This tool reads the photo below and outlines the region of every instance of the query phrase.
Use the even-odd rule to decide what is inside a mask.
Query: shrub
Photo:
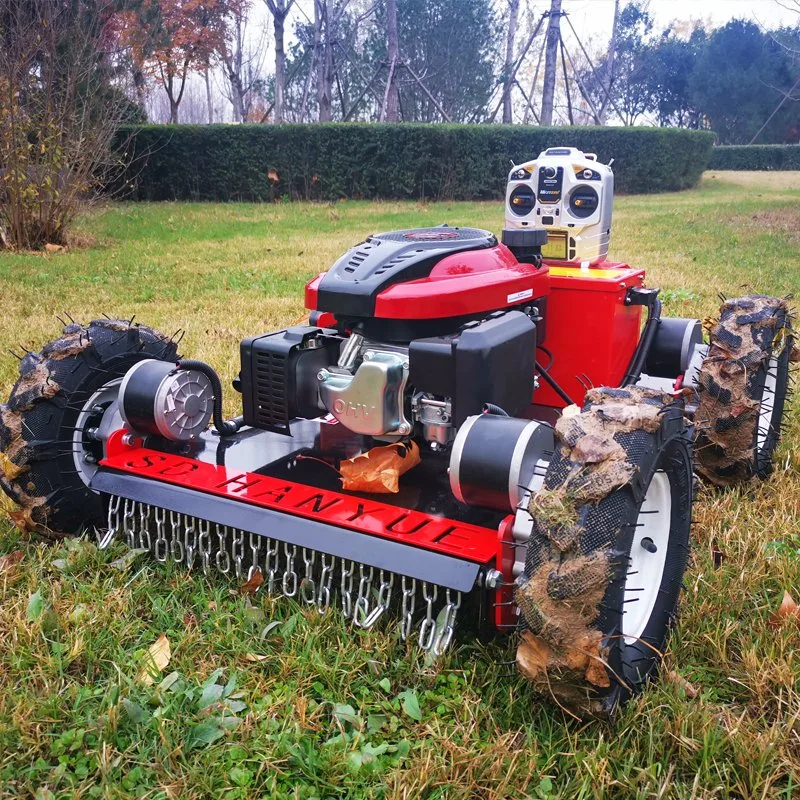
[[[766,145],[721,146],[713,148],[709,169],[724,170],[800,170],[800,145],[775,145]]]
[[[327,200],[346,198],[484,199],[502,197],[511,162],[527,161],[549,146],[568,145],[596,153],[602,162],[613,158],[617,191],[632,193],[671,191],[693,187],[705,168],[712,150],[712,133],[660,128],[616,128],[594,127],[548,128],[525,126],[430,124],[334,124],[276,125],[146,126],[121,130],[120,137],[127,142],[125,156],[130,166],[125,180],[134,198],[152,200],[271,200],[281,197]]]

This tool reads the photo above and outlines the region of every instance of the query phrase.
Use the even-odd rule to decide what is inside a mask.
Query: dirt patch
[[[742,215],[736,218],[732,222],[754,232],[784,235],[794,244],[800,244],[800,215],[795,207],[786,207],[761,210],[748,215]]]

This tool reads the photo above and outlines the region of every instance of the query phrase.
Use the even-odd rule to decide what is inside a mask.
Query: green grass
[[[702,490],[695,512],[694,546],[678,628],[671,639],[664,672],[675,671],[700,692],[690,699],[678,680],[663,678],[625,710],[614,729],[575,722],[549,703],[539,701],[505,663],[514,653],[507,647],[464,642],[433,669],[383,631],[355,631],[334,614],[322,617],[286,600],[241,598],[221,581],[186,574],[143,557],[114,565],[126,552],[118,543],[106,554],[80,539],[53,546],[30,541],[9,525],[0,527],[0,553],[23,552],[20,563],[0,573],[0,797],[292,798],[357,797],[518,798],[790,798],[800,796],[800,633],[795,625],[773,630],[766,622],[786,590],[800,596],[800,413],[792,403],[777,473],[769,484],[723,494]],[[301,318],[303,283],[367,233],[381,229],[446,222],[500,229],[503,210],[496,204],[345,203],[260,205],[122,204],[100,209],[81,222],[81,236],[93,244],[61,255],[0,255],[0,350],[37,349],[58,332],[55,315],[67,312],[77,319],[132,314],[167,332],[185,328],[184,353],[213,362],[228,380],[236,373],[239,339]],[[663,287],[666,314],[704,317],[716,313],[719,291],[730,297],[751,290],[800,296],[799,182],[785,176],[714,173],[695,191],[669,195],[620,197],[616,205],[613,254],[648,270],[648,284]],[[172,645],[171,679],[148,687],[137,680],[147,648],[164,632]],[[4,396],[15,379],[16,362],[9,354],[0,364]],[[712,542],[726,555],[720,568],[714,569]]]

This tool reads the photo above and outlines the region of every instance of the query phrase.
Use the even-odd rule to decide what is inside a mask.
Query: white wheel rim
[[[767,439],[772,428],[775,403],[775,394],[777,386],[778,364],[778,357],[772,356],[768,362],[764,385],[759,411],[757,435],[757,449],[760,453],[766,445]]]
[[[647,490],[638,515],[630,555],[630,561],[625,582],[622,633],[626,644],[631,644],[640,639],[650,619],[660,591],[666,562],[671,522],[671,487],[667,473],[658,470],[653,476]]]
[[[75,424],[72,445],[73,458],[76,470],[82,481],[88,486],[98,467],[96,463],[86,459],[87,452],[84,448],[83,441],[84,428],[93,414],[92,409],[97,405],[105,403],[111,404],[107,409],[99,426],[103,426],[103,423],[116,417],[116,427],[122,427],[122,420],[115,402],[118,396],[122,378],[111,381],[105,384],[92,395],[83,406]]]

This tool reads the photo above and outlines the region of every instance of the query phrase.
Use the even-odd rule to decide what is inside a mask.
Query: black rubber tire
[[[3,453],[0,483],[3,489],[22,509],[12,516],[20,527],[52,536],[80,533],[91,526],[103,525],[101,497],[89,489],[76,469],[72,441],[76,423],[84,406],[96,391],[109,382],[122,377],[133,364],[148,357],[172,362],[178,359],[176,342],[146,326],[120,320],[101,319],[84,326],[76,323],[65,326],[61,337],[45,346],[40,353],[30,353],[21,361],[19,378],[14,386],[7,404],[0,406],[0,449]]]
[[[534,637],[526,640],[536,651],[534,660],[547,666],[532,680],[539,693],[548,694],[574,714],[608,718],[656,673],[677,607],[688,556],[693,488],[691,445],[680,402],[650,390],[631,388],[590,390],[580,416],[556,425],[558,443],[537,502],[532,502],[533,530],[527,549],[524,573],[514,593],[525,624]],[[656,601],[639,639],[628,644],[623,637],[624,628],[626,581],[638,580],[627,572],[640,509],[655,471],[663,469],[669,480],[671,501],[667,553]],[[606,408],[615,420],[619,402],[649,406],[650,425],[613,433],[611,421],[603,447],[613,460],[575,455],[588,441],[580,436],[587,431],[601,431]],[[624,451],[624,460],[633,468],[627,482],[606,482],[608,491],[590,489],[606,465],[616,468],[615,443]],[[568,498],[571,507],[561,521],[549,513],[536,514],[547,506],[548,495]],[[587,641],[591,658],[584,667],[576,668],[576,653],[587,652]],[[521,669],[520,653],[526,642],[524,633],[517,659]],[[591,432],[596,442],[600,442],[604,434]],[[531,679],[530,670],[521,670]]]
[[[784,299],[754,295],[726,301],[721,308],[719,321],[711,330],[709,353],[701,366],[698,376],[698,406],[695,415],[695,455],[698,473],[712,484],[722,487],[741,485],[754,478],[763,480],[770,476],[774,468],[775,452],[779,442],[790,384],[790,362],[793,350],[793,337],[788,303]],[[774,391],[772,413],[763,440],[759,442],[762,405],[768,391]],[[774,390],[766,388],[768,373],[775,382]]]

